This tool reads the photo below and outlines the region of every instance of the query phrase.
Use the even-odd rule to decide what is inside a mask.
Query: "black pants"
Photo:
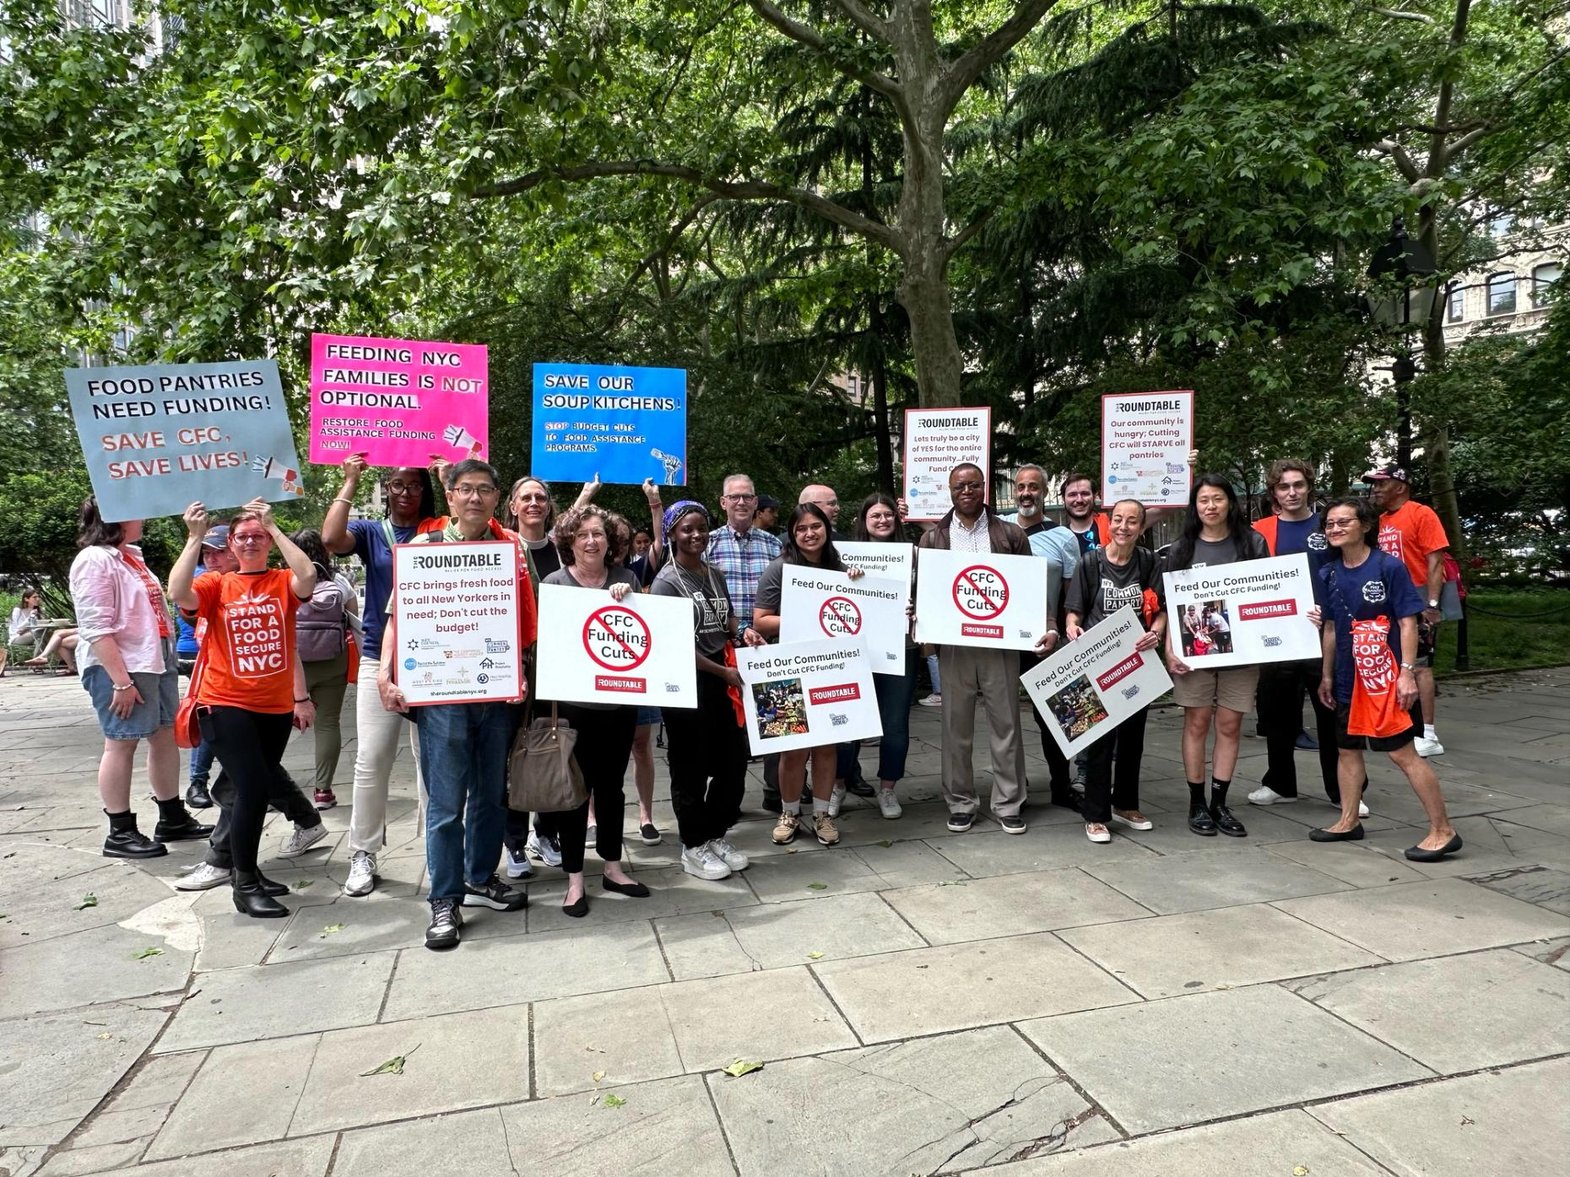
[[[1139,782],[1148,708],[1133,714],[1110,733],[1091,744],[1087,750],[1087,774],[1081,813],[1087,823],[1108,824],[1113,808],[1126,811],[1139,809]]]
[[[1321,777],[1326,795],[1332,803],[1340,805],[1340,792],[1337,776],[1336,719],[1334,711],[1325,708],[1318,698],[1318,687],[1322,672],[1322,661],[1314,659],[1261,664],[1257,695],[1259,729],[1267,744],[1267,768],[1261,782],[1283,797],[1299,796],[1295,756],[1296,741],[1302,726],[1302,701],[1305,690],[1314,711]]]
[[[241,873],[255,872],[262,828],[270,798],[285,786],[281,762],[292,728],[292,714],[265,714],[229,706],[210,707],[199,715],[202,736],[211,743],[225,773],[233,779],[234,793],[229,810],[230,825],[228,840],[233,869]]]
[[[1053,800],[1065,799],[1072,791],[1072,776],[1069,763],[1060,750],[1056,741],[1049,731],[1046,720],[1033,705],[1030,711],[1039,730],[1043,754],[1048,764],[1050,795]],[[1020,672],[1023,676],[1045,660],[1029,652],[1020,652]]]
[[[233,867],[230,845],[233,807],[236,789],[233,779],[226,770],[221,772],[209,791],[220,812],[211,834],[205,861],[210,865],[227,870]],[[271,808],[281,813],[293,824],[308,828],[322,824],[321,816],[287,771],[279,767],[279,780],[268,800]]]
[[[604,862],[615,862],[623,856],[624,782],[636,728],[637,708],[622,706],[602,710],[563,702],[557,706],[559,717],[571,724],[576,736],[573,755],[589,789],[589,797],[576,809],[553,815],[559,832],[564,873],[579,873],[584,866],[589,808],[593,805],[596,824],[596,852]]]
[[[697,709],[664,709],[672,799],[680,840],[685,848],[693,848],[723,836],[739,818],[748,753],[745,731],[738,725],[725,683],[719,677],[699,671]]]

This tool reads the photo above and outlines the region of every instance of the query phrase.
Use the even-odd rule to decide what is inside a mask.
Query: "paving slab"
[[[1154,912],[1165,915],[1346,890],[1352,885],[1330,875],[1286,859],[1261,847],[1239,853],[1228,847],[1209,852],[1195,852],[1179,873],[1167,859],[1087,865],[1081,869]]]
[[[1388,1177],[1388,1173],[1305,1112],[1290,1110],[1119,1142],[1002,1165],[984,1170],[988,1177],[1238,1177],[1242,1175],[1328,1175],[1332,1177]]]
[[[147,1151],[147,1160],[159,1160],[285,1138],[306,1081],[320,1036],[309,1034],[214,1048],[210,1053]],[[244,1114],[236,1114],[237,1084],[242,1084]]]
[[[169,896],[168,889],[157,879],[127,862],[119,862],[86,852],[18,842],[7,847],[3,866],[5,919],[0,922],[0,950],[33,945],[89,929],[114,924]],[[95,905],[82,907],[83,899],[91,893]]]
[[[1570,919],[1458,879],[1431,882],[1395,885],[1370,890],[1282,901],[1274,905],[1313,925],[1391,960],[1410,960],[1570,934]]]
[[[1451,1074],[1570,1052],[1570,974],[1509,950],[1499,949],[1470,954],[1397,964],[1292,983],[1288,988],[1440,1073]]]
[[[589,915],[581,919],[564,915],[560,907],[566,891],[565,877],[531,885],[527,924],[528,932],[577,931],[590,925],[640,920],[741,907],[759,902],[745,879],[748,872],[733,873],[729,878],[713,881],[698,879],[677,868],[632,871],[633,877],[648,886],[652,894],[644,900],[605,892],[597,879],[588,879]],[[485,931],[477,925],[477,934]]]
[[[1303,842],[1273,844],[1266,849],[1269,854],[1309,868],[1357,887],[1373,887],[1405,882],[1418,882],[1427,877],[1396,856],[1368,848],[1365,843],[1322,844]]]
[[[741,946],[723,912],[715,911],[692,915],[669,917],[653,921],[665,959],[674,980],[684,980],[754,971],[761,967]]]
[[[1313,1115],[1398,1177],[1477,1177],[1516,1174],[1562,1174],[1570,1170],[1570,1118],[1565,1115],[1565,1092],[1570,1089],[1570,1061],[1557,1059],[1332,1102],[1310,1109]]]
[[[70,1149],[54,1153],[38,1172],[39,1177],[77,1177],[81,1175],[113,1172],[118,1173],[132,1168],[140,1158],[152,1139],[151,1135],[142,1138]],[[8,1171],[3,1149],[0,1149],[0,1172]]]
[[[1048,870],[1099,862],[1143,859],[1152,853],[1132,838],[1116,837],[1108,844],[1092,844],[1084,837],[1082,825],[1068,827],[1052,826],[1018,835],[979,830],[933,843],[934,848],[967,875],[976,878]]]
[[[1532,959],[1570,971],[1570,937],[1566,937],[1517,946],[1513,949]]]
[[[879,1042],[1138,1001],[1137,995],[1048,932],[1033,935],[938,947],[874,957],[822,963],[813,968],[864,1042]]]
[[[679,1075],[685,1071],[673,1028],[660,992],[663,987],[649,986],[620,992],[600,993],[542,1001],[533,1005],[535,1095],[556,1096]]]
[[[171,1000],[186,987],[195,953],[178,950],[159,938],[111,924],[0,951],[0,972],[6,976],[6,1014],[27,1014],[164,994]]]
[[[928,944],[885,900],[893,892],[840,894],[819,899],[766,904],[728,911],[726,915],[741,951],[761,969],[781,968],[814,960],[830,960],[924,947]]]
[[[507,1144],[507,1133],[499,1110],[489,1109],[429,1116],[416,1120],[342,1132],[333,1162],[332,1177],[427,1177],[452,1172],[456,1157],[461,1159],[463,1174],[473,1177],[533,1172],[532,1168],[515,1169]]]
[[[675,1171],[694,1177],[735,1177],[720,1127],[700,1076],[693,1075],[624,1087],[612,1093],[622,1102],[611,1107],[604,1096],[576,1095],[507,1106],[500,1109],[515,1172],[549,1174],[553,1177],[667,1177]]]
[[[1543,907],[1559,915],[1570,916],[1570,872],[1540,865],[1531,865],[1478,875],[1468,876],[1469,880],[1488,889]]]
[[[212,1177],[217,1167],[224,1177],[324,1177],[332,1155],[333,1137],[308,1140],[270,1143],[249,1147],[227,1149],[221,1152],[139,1166],[130,1171],[138,1177]]]
[[[742,1176],[778,1174],[783,1163],[806,1173],[852,1175],[871,1173],[925,1174],[999,1162],[1036,1147],[1074,1147],[1117,1138],[1116,1130],[1010,1028],[996,1027],[775,1063],[739,1079],[713,1072],[707,1080]],[[853,1107],[854,1115],[834,1114]]]
[[[393,954],[384,954],[323,960],[196,974],[191,997],[184,1002],[157,1046],[161,1053],[341,1028],[375,1022],[393,963]]]
[[[1263,985],[1220,992],[1200,993],[1127,1007],[1096,1010],[1025,1022],[1018,1027],[1126,1131],[1139,1134],[1431,1077],[1432,1072],[1277,985]]]
[[[885,893],[885,899],[932,945],[1021,935],[1079,925],[1149,918],[1150,909],[1074,868],[930,884]]]
[[[1203,989],[1227,989],[1261,982],[1385,963],[1382,959],[1264,904],[1166,916],[1129,924],[1107,924],[1061,931],[1061,938],[1144,997],[1156,999]]]
[[[738,1059],[779,1059],[861,1045],[807,968],[793,967],[724,977],[678,982],[658,989],[685,1071],[697,1072],[726,1066]]]

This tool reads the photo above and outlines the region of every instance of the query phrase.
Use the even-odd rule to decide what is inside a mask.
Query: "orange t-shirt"
[[[1402,560],[1418,589],[1425,594],[1428,577],[1427,554],[1448,549],[1449,542],[1439,517],[1431,508],[1410,500],[1396,511],[1383,514],[1380,518],[1377,543],[1381,550]]]
[[[201,649],[207,660],[197,697],[199,703],[214,706],[230,706],[266,714],[292,713],[294,705],[295,616],[300,602],[291,589],[292,574],[284,568],[254,574],[230,573],[200,577],[193,586],[199,600],[197,616],[208,624]]]

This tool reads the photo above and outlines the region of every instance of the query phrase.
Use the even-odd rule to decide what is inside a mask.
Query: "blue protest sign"
[[[533,365],[533,444],[530,470],[535,476],[549,480],[588,481],[598,474],[601,482],[638,484],[648,477],[661,486],[686,485],[686,373],[684,369],[537,363]]]
[[[100,512],[108,522],[181,514],[190,502],[200,500],[210,509],[236,507],[259,497],[271,501],[288,500],[305,493],[275,360],[69,369],[64,373],[74,419]]]

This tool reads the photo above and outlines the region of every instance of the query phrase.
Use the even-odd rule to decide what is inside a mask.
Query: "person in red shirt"
[[[1416,674],[1424,726],[1422,735],[1415,741],[1415,750],[1423,757],[1445,754],[1436,732],[1436,692],[1432,669],[1440,619],[1440,596],[1444,575],[1444,558],[1450,543],[1438,515],[1430,508],[1413,501],[1406,469],[1387,465],[1367,472],[1363,477],[1372,484],[1371,498],[1382,513],[1378,533],[1378,548],[1402,561],[1426,605],[1419,619]]]
[[[312,596],[317,575],[310,558],[279,529],[268,503],[258,498],[245,506],[230,522],[229,543],[240,570],[195,580],[194,574],[210,519],[202,502],[192,503],[183,514],[189,537],[170,575],[170,595],[177,605],[206,623],[205,666],[194,686],[201,731],[236,787],[231,822],[232,888],[236,910],[253,917],[284,917],[289,911],[276,897],[289,889],[262,876],[257,868],[258,848],[269,797],[282,771],[280,762],[292,728],[309,726],[313,711],[310,699],[296,694],[294,619],[299,604]],[[271,545],[276,544],[288,568],[268,569]]]

